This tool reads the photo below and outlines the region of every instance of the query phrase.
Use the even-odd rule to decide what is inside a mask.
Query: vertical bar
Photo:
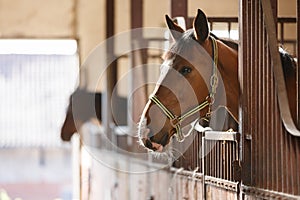
[[[226,166],[227,166],[225,179],[228,180],[232,180],[230,174],[231,174],[232,164],[233,163],[231,158],[232,152],[232,148],[231,150],[232,144],[231,140],[230,143],[229,141],[226,147],[226,153],[227,151],[226,158]]]
[[[102,108],[103,123],[106,131],[108,139],[112,142],[113,138],[110,128],[112,121],[111,101],[111,97],[114,85],[115,85],[116,79],[116,67],[114,62],[114,41],[113,39],[108,41],[106,45],[107,60],[106,79],[106,91],[104,96],[103,94]],[[106,38],[109,38],[113,36],[115,31],[114,26],[114,16],[115,0],[106,0]]]
[[[272,133],[273,131],[271,124],[269,120],[270,114],[273,111],[269,109],[270,102],[269,104],[269,98],[273,95],[271,90],[268,84],[272,79],[270,75],[271,74],[270,69],[270,65],[268,61],[268,56],[264,56],[269,54],[267,44],[267,40],[265,36],[265,30],[264,23],[263,12],[260,4],[260,22],[259,26],[260,31],[259,35],[260,39],[259,45],[260,47],[260,51],[259,55],[261,55],[260,59],[262,68],[261,70],[262,72],[263,89],[262,96],[262,105],[264,105],[263,112],[263,116],[262,127],[261,129],[262,133]],[[263,134],[263,142],[259,145],[264,147],[261,151],[264,155],[261,160],[266,162],[265,166],[267,166],[262,170],[262,174],[266,174],[265,175],[262,181],[263,188],[270,188],[270,182],[272,170],[272,160],[270,160],[270,155],[273,150],[268,150],[272,147],[271,139],[271,134]]]
[[[143,0],[131,0],[131,14],[130,18],[131,22],[131,27],[132,29],[137,28],[141,28],[143,25]]]
[[[280,42],[283,46],[284,42],[284,23],[282,22],[280,22]]]
[[[221,149],[222,153],[222,166],[221,164],[222,168],[222,174],[221,178],[224,179],[225,179],[226,175],[226,168],[227,170],[226,161],[226,141],[224,141],[220,144],[222,144],[222,151]]]
[[[228,28],[228,35],[230,39],[231,37],[231,33],[230,35],[231,31],[231,22],[227,22]]]
[[[144,0],[130,0],[130,10],[131,8],[130,17],[130,26],[133,31],[131,34],[131,43],[132,49],[136,49],[131,52],[131,61],[132,68],[139,66],[147,62],[147,51],[143,49],[140,49],[141,46],[145,46],[141,43],[144,42],[142,30],[136,30],[143,27],[143,6]],[[129,84],[129,95],[132,101],[128,102],[129,109],[128,118],[128,124],[132,130],[135,130],[135,125],[139,120],[142,110],[145,104],[147,92],[146,90],[146,86],[139,90],[134,91],[136,87],[141,85],[146,82],[146,78],[147,74],[146,70],[143,68],[135,68],[138,70],[131,70],[131,75],[132,77]],[[132,151],[138,151],[138,145],[136,142],[132,142],[132,137],[128,137],[128,145],[132,146]]]
[[[207,165],[206,165],[208,170],[209,170],[207,174],[208,175],[213,176],[214,174],[215,169],[213,168],[214,154],[213,147],[212,149],[213,145],[212,142],[208,140],[205,145],[206,145],[206,149],[209,149],[210,150],[208,154],[206,155],[206,159]]]
[[[296,65],[297,79],[297,87],[295,88],[298,88],[296,96],[297,98],[297,116],[298,128],[300,128],[300,83],[300,66],[299,62],[300,54],[300,20],[300,0],[297,0],[297,15],[296,13],[297,21],[296,19],[297,27],[297,36],[296,40],[297,42],[296,51],[297,61]],[[292,138],[293,140],[295,158],[296,163],[295,166],[299,166],[300,165],[298,157],[300,152],[300,145],[299,138]],[[295,169],[295,180],[294,185],[295,183],[295,189],[294,193],[298,195],[300,194],[300,174],[299,169]]]
[[[202,135],[202,145],[201,143],[202,151],[201,153],[203,154],[201,155],[202,161],[202,173],[203,171],[202,176],[202,198],[203,200],[206,199],[206,191],[205,187],[206,189],[205,182],[205,132],[203,132]]]
[[[73,13],[72,26],[72,36],[73,38],[77,38],[78,34],[77,31],[78,33],[78,14],[77,16],[78,10],[78,4],[79,6],[78,0],[74,0],[73,2],[72,15]]]
[[[185,18],[183,19],[187,19],[188,15],[187,17],[187,11],[188,9],[187,4],[187,0],[171,0],[171,16],[172,18],[175,17],[181,16]],[[187,26],[188,27],[191,27],[189,26],[188,25],[187,23]]]
[[[241,80],[241,92],[240,111],[239,120],[240,122],[239,131],[241,134],[241,144],[242,146],[240,154],[241,156],[241,160],[243,163],[242,180],[245,185],[252,185],[252,163],[251,156],[252,158],[251,142],[252,138],[250,130],[250,122],[248,114],[250,110],[249,109],[249,103],[248,99],[250,86],[248,77],[249,71],[249,66],[248,62],[249,58],[248,49],[250,48],[248,44],[248,27],[250,27],[249,21],[249,6],[251,2],[250,0],[241,0],[239,7],[239,36],[241,43],[239,50],[239,80]]]
[[[258,53],[259,46],[258,45],[258,36],[259,28],[258,23],[259,19],[259,13],[258,8],[260,4],[260,0],[254,0],[252,7],[252,26],[253,28],[251,46],[252,66],[252,70],[251,74],[253,82],[252,83],[252,96],[254,97],[254,101],[250,102],[253,104],[253,110],[251,111],[254,118],[254,124],[256,124],[255,129],[254,135],[255,133],[255,143],[256,149],[254,157],[256,158],[255,177],[255,186],[261,186],[263,175],[260,169],[263,168],[263,164],[262,160],[263,154],[265,154],[260,143],[262,140],[263,136],[260,132],[261,128],[261,119],[262,119],[261,115],[262,113],[257,110],[262,110],[261,99],[262,95],[261,86],[261,72],[259,64]]]
[[[300,89],[300,66],[299,62],[300,56],[300,0],[297,0],[297,21],[296,19],[297,25],[297,48],[297,63],[297,84],[298,82],[297,87],[298,89],[296,97],[297,97],[297,107],[298,113],[297,117],[298,121],[298,128],[300,128]],[[300,173],[298,169],[297,173],[298,171],[296,178],[297,176],[297,182],[296,184],[298,189],[296,192],[296,194],[300,195]],[[296,147],[295,151],[296,155],[300,156],[300,147],[299,142],[297,143],[296,139],[294,142],[297,144]],[[296,159],[296,166],[300,166],[300,164],[299,159]]]
[[[199,166],[199,170],[200,174],[202,171],[202,167],[200,162],[200,158],[202,157],[200,157],[202,153],[201,150],[201,148],[200,141],[202,145],[201,137],[200,134],[196,133],[197,143],[195,144],[198,144],[196,148],[197,148],[197,166]]]

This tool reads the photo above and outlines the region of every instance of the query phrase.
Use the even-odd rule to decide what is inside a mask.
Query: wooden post
[[[249,46],[249,42],[247,37],[247,33],[249,26],[250,20],[250,16],[246,13],[250,13],[250,0],[241,0],[239,6],[240,10],[239,15],[239,37],[241,42],[239,50],[239,79],[241,83],[241,91],[240,110],[241,108],[239,119],[240,123],[239,130],[242,136],[241,142],[242,144],[241,153],[240,151],[241,158],[240,158],[243,164],[242,179],[243,184],[251,185],[251,176],[252,178],[251,171],[252,166],[251,157],[251,141],[252,137],[248,127],[249,126],[247,112],[248,107],[245,105],[247,101],[247,95],[248,91],[247,88],[250,87],[250,84],[245,77],[247,74],[247,69],[249,65],[247,61],[249,54],[249,48],[245,48]]]
[[[177,17],[181,16],[185,18],[183,19],[187,19],[188,15],[187,14],[188,7],[187,9],[187,0],[172,0],[170,1],[171,3],[171,17],[174,18],[172,17]]]
[[[133,31],[131,34],[131,45],[132,49],[136,49],[131,52],[131,68],[133,69],[138,66],[140,66],[147,63],[147,49],[137,49],[138,48],[144,46],[143,44],[145,41],[143,37],[143,33],[142,30],[137,31],[133,29],[143,28],[143,1],[139,0],[131,0],[131,28]],[[145,99],[146,92],[145,87],[137,91],[132,91],[137,85],[141,85],[142,83],[146,83],[146,79],[147,73],[143,67],[142,69],[134,70],[132,72],[132,77],[134,77],[130,82],[131,86],[130,87],[129,95],[132,95],[132,100],[130,103],[133,105],[130,105],[131,109],[129,118],[130,122],[128,123],[134,123],[134,125],[139,122],[139,119],[142,113],[145,103],[146,97]]]
[[[116,82],[116,63],[114,60],[114,40],[113,38],[109,40],[106,40],[110,42],[107,42],[106,47],[107,62],[106,77],[106,91],[103,96],[102,102],[102,111],[103,121],[102,119],[107,135],[108,139],[112,142],[113,142],[113,138],[112,133],[110,129],[110,126],[112,122],[111,99],[112,92]],[[107,39],[113,36],[114,35],[115,27],[115,12],[114,14],[115,6],[115,0],[106,0],[106,37]]]
[[[297,60],[297,75],[298,91],[297,95],[298,105],[298,128],[300,128],[300,66],[299,62],[300,56],[300,25],[300,0],[297,0]]]

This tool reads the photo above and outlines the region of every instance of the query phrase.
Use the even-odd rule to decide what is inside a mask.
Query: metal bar
[[[215,131],[206,131],[205,134],[205,140],[223,141],[236,141],[237,139],[237,134],[239,133],[235,132],[231,132]]]
[[[201,161],[201,148],[200,146],[201,142],[200,144],[201,138],[202,136],[199,134],[198,133],[196,137],[197,139],[197,143],[196,141],[197,147],[196,146],[197,150],[197,166],[199,166],[199,171],[202,172]]]
[[[222,170],[221,162],[222,156],[221,151],[221,147],[219,142],[217,142],[217,152],[216,150],[217,154],[216,158],[217,160],[217,170],[218,168],[217,172],[217,176],[215,177],[220,178],[221,176],[221,168]]]
[[[216,186],[220,188],[224,188],[224,189],[236,192],[238,192],[238,182],[228,181],[230,180],[225,180],[223,179],[210,176],[205,176],[205,182],[206,184]]]
[[[300,66],[299,62],[300,56],[300,21],[299,23],[300,17],[300,4],[299,0],[297,0],[297,31],[297,60],[298,58],[297,65],[297,80],[298,86],[297,84],[298,92],[297,90],[298,108],[298,127],[300,127],[300,100],[299,102],[300,96]]]
[[[178,175],[185,176],[188,178],[192,179],[194,178],[198,179],[203,180],[203,174],[199,173],[194,173],[193,171],[185,170],[180,170],[180,172],[178,168],[171,167],[170,170],[170,172],[175,173]]]
[[[203,171],[202,180],[202,199],[205,200],[206,198],[206,191],[205,187],[206,189],[205,182],[205,172],[206,174],[205,167],[205,133],[202,133],[202,145],[201,143],[202,151],[201,153],[203,154],[201,155],[202,161],[202,173]]]
[[[241,82],[241,99],[240,104],[241,114],[239,118],[240,123],[239,130],[242,134],[242,138],[241,159],[243,163],[242,179],[244,184],[251,185],[252,183],[252,163],[251,156],[252,158],[251,144],[252,136],[250,130],[250,119],[248,114],[250,110],[249,105],[249,101],[248,97],[250,92],[250,79],[248,78],[250,67],[248,60],[249,60],[249,48],[250,50],[249,43],[250,38],[248,35],[248,29],[250,26],[249,21],[250,23],[249,9],[251,1],[249,0],[241,0],[239,8],[240,8],[239,17],[239,30],[241,45],[239,49],[239,79]]]
[[[243,185],[242,188],[243,193],[247,194],[248,195],[255,195],[255,198],[258,199],[284,199],[295,200],[299,199],[299,196],[291,194],[288,194],[280,192],[269,190],[268,190],[261,188],[255,187],[251,187]]]
[[[298,61],[297,59],[297,87],[298,89],[296,97],[297,97],[298,103],[297,107],[298,113],[298,117],[297,115],[298,121],[298,128],[300,128],[300,89],[300,66],[299,62],[300,56],[300,1],[298,0],[297,1],[297,44],[297,49],[296,53]],[[298,169],[298,174],[296,175],[297,179],[296,185],[298,186],[298,191],[297,189],[296,194],[300,194],[300,174]],[[300,151],[299,142],[297,147],[296,145],[295,154],[299,156],[300,155]],[[299,159],[296,159],[296,163],[295,166],[300,166],[300,162]],[[297,141],[293,141],[296,143],[297,143]]]

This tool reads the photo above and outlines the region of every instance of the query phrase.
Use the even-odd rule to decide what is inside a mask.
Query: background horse
[[[185,31],[166,16],[167,25],[170,30],[174,43],[164,57],[164,62],[161,68],[161,74],[154,90],[144,110],[140,120],[138,133],[140,142],[145,147],[150,150],[161,152],[166,152],[165,146],[170,142],[170,138],[175,135],[178,141],[182,141],[185,136],[181,132],[181,128],[198,118],[202,118],[208,121],[210,116],[218,106],[225,106],[234,119],[238,120],[239,98],[240,87],[238,79],[238,56],[237,45],[232,42],[219,39],[209,32],[207,19],[204,13],[199,9],[197,15],[194,20],[192,29]],[[286,79],[288,96],[291,110],[294,111],[293,116],[295,121],[296,109],[296,77],[294,61],[288,54],[281,49],[280,52]]]
[[[78,131],[85,122],[93,118],[98,119],[100,123],[102,118],[101,111],[101,103],[102,93],[96,93],[90,92],[84,89],[77,89],[71,96],[69,102],[65,120],[61,129],[61,139],[64,141],[70,141],[72,135]],[[127,98],[117,96],[117,97],[112,99],[112,109],[114,120],[117,125],[127,125]],[[76,113],[74,114],[73,108],[76,108]]]

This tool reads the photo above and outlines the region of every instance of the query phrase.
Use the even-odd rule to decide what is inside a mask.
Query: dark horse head
[[[164,62],[161,67],[161,74],[154,90],[143,112],[140,122],[138,132],[140,143],[148,149],[153,151],[164,152],[168,149],[164,147],[169,143],[172,136],[176,136],[178,141],[182,141],[187,136],[182,132],[183,128],[188,125],[196,119],[207,117],[216,105],[225,105],[237,119],[238,114],[238,100],[239,94],[238,71],[238,57],[237,50],[230,47],[210,33],[206,15],[199,9],[193,23],[193,28],[185,31],[166,15],[166,21],[174,41],[174,43],[164,57]]]
[[[82,125],[84,123],[92,118],[96,118],[101,121],[101,93],[93,93],[88,91],[84,89],[77,89],[71,96],[70,98],[68,107],[65,120],[61,129],[61,139],[64,141],[70,141],[71,138],[74,133],[78,132],[78,131]],[[75,108],[78,114],[74,114],[73,108],[74,109]]]
[[[82,125],[87,121],[93,118],[98,119],[100,123],[102,118],[101,107],[101,103],[102,93],[94,92],[87,91],[86,89],[77,89],[71,96],[70,98],[65,120],[61,129],[61,139],[64,141],[69,141],[74,133],[78,132]],[[127,125],[127,99],[123,97],[117,96],[112,99],[111,106],[115,123],[118,125]]]

